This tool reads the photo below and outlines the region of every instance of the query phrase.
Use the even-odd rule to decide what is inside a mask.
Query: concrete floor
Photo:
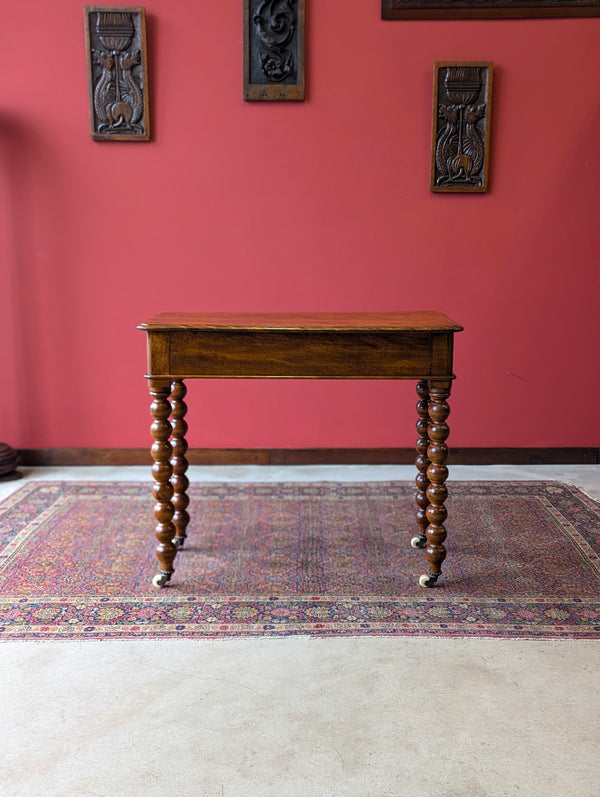
[[[280,639],[212,641],[169,640],[153,641],[4,642],[0,644],[0,703],[2,709],[0,793],[24,797],[54,795],[176,795],[210,797],[383,797],[389,795],[460,797],[515,795],[597,797],[600,792],[600,641],[556,641],[398,638],[314,639],[292,637]],[[191,480],[322,480],[413,479],[413,469],[399,466],[190,468]],[[600,500],[600,468],[596,466],[482,467],[452,467],[452,479],[560,479],[577,485]],[[23,468],[26,479],[148,480],[147,468]],[[19,487],[23,481],[0,484],[0,498]]]

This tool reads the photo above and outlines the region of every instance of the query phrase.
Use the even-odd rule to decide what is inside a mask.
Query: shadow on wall
[[[76,377],[77,373],[75,308],[69,306],[68,296],[73,295],[72,279],[77,278],[64,268],[69,261],[69,223],[56,198],[65,196],[65,179],[60,164],[53,160],[52,138],[44,135],[25,119],[19,119],[0,112],[0,195],[2,242],[2,289],[0,334],[3,341],[2,368],[5,379],[0,402],[1,415],[5,422],[0,429],[0,439],[10,439],[12,445],[35,444],[52,422],[43,396],[60,394],[77,413]]]

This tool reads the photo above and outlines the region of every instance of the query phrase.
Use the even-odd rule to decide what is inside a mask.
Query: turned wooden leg
[[[430,464],[427,453],[430,442],[428,430],[429,426],[429,389],[427,381],[421,379],[417,385],[417,392],[419,400],[416,406],[418,417],[416,428],[419,436],[416,442],[417,457],[416,461],[417,475],[415,481],[417,487],[416,500],[417,507],[416,518],[419,533],[410,540],[413,548],[423,548],[427,544],[426,531],[428,523],[426,512],[429,502],[426,491],[429,485],[429,480],[427,476],[427,470]]]
[[[170,580],[173,573],[173,564],[177,548],[173,541],[175,530],[172,520],[174,513],[174,509],[171,499],[174,491],[171,483],[172,467],[170,461],[172,449],[169,439],[172,431],[170,422],[171,406],[169,400],[171,389],[170,381],[163,379],[149,379],[149,387],[152,398],[151,409],[153,420],[151,431],[154,440],[151,451],[154,462],[152,466],[152,474],[155,480],[153,495],[156,502],[154,508],[154,516],[157,522],[155,529],[157,541],[156,554],[162,570],[153,579],[154,586],[162,587]]]
[[[178,548],[182,547],[187,536],[186,531],[189,521],[189,515],[187,511],[189,500],[187,493],[189,482],[186,473],[189,464],[185,456],[188,448],[186,437],[188,427],[185,418],[187,411],[187,406],[184,400],[187,390],[182,380],[174,380],[171,387],[171,418],[172,436],[171,440],[172,450],[171,464],[173,471],[171,482],[174,492],[172,500],[174,508],[173,522],[176,532],[173,542]]]
[[[448,495],[445,483],[448,476],[446,464],[448,456],[448,449],[445,442],[449,434],[449,428],[446,421],[450,411],[447,401],[450,394],[451,380],[431,380],[429,384],[430,397],[428,410],[429,416],[429,432],[430,443],[427,453],[430,463],[427,470],[428,485],[426,492],[429,503],[426,509],[426,516],[429,523],[426,530],[427,546],[425,550],[430,570],[429,574],[420,577],[419,582],[421,586],[432,586],[441,574],[442,563],[447,555],[443,543],[447,535],[444,525],[448,513],[444,505]]]

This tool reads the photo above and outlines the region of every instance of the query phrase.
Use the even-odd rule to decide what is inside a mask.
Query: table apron
[[[148,378],[255,378],[370,379],[452,378],[453,332],[409,331],[400,332],[276,330],[148,330]]]

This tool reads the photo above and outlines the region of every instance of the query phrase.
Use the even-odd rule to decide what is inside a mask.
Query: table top
[[[324,330],[335,331],[407,331],[458,332],[464,328],[442,313],[435,311],[407,311],[405,312],[321,313],[195,313],[183,312],[158,314],[137,327],[149,331],[194,330],[202,331],[215,330],[257,330],[312,331]]]

